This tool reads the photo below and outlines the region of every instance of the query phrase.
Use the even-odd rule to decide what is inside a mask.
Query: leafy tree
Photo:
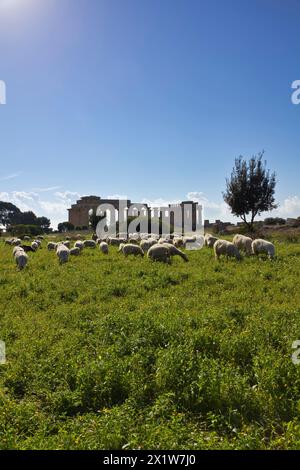
[[[74,225],[71,223],[67,221],[63,222],[58,224],[58,231],[61,233],[74,230]]]
[[[23,212],[20,217],[20,221],[17,222],[24,225],[39,225],[36,223],[37,219],[36,215],[31,211],[25,211],[27,212]]]
[[[14,223],[16,223],[17,219],[17,218],[21,216],[21,212],[20,209],[13,204],[9,202],[0,201],[0,224],[6,227]]]
[[[276,177],[275,173],[270,174],[270,170],[266,170],[266,161],[262,161],[264,152],[260,152],[257,156],[253,156],[248,162],[241,156],[235,160],[235,166],[232,171],[230,179],[226,179],[226,190],[223,194],[224,201],[230,206],[232,214],[241,218],[247,226],[249,230],[253,230],[253,224],[255,217],[263,212],[277,208],[274,197],[276,182]],[[250,218],[246,219],[249,214]]]
[[[44,232],[48,232],[50,228],[50,223],[51,225],[50,219],[47,218],[42,216],[43,217],[38,217],[36,218],[36,222],[35,224],[41,227],[43,231]]]

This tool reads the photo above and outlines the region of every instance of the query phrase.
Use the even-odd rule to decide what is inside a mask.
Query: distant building
[[[104,204],[111,204],[118,212],[119,208],[119,199],[106,199],[96,196],[85,196],[80,199],[68,209],[68,218],[70,223],[77,227],[89,226],[89,221],[90,211],[96,211],[99,205]],[[199,206],[197,202],[189,201],[184,201],[171,207],[180,207],[182,212],[183,220],[185,216],[185,221],[191,220],[192,230],[195,231],[198,222],[197,218],[197,214]],[[151,208],[146,205],[148,204],[143,204],[146,208],[150,217],[162,218],[162,212],[161,208]],[[168,210],[171,206],[169,204],[164,214],[167,218],[169,215],[171,226],[174,221],[174,213]],[[132,203],[131,200],[127,200],[127,207],[141,204],[139,203]]]

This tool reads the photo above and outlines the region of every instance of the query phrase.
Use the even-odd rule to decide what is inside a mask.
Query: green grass
[[[69,263],[59,266],[55,253],[46,251],[44,241],[44,249],[30,256],[29,266],[22,272],[18,272],[13,261],[11,248],[0,244],[0,339],[6,342],[7,363],[0,366],[0,449],[144,449],[231,449],[300,448],[300,367],[291,362],[292,342],[300,337],[300,244],[277,241],[277,258],[274,262],[261,258],[248,258],[237,264],[234,260],[215,262],[212,251],[207,248],[188,254],[190,263],[174,258],[172,266],[150,262],[147,258],[125,258],[113,247],[108,257],[95,250],[86,249],[80,257],[72,257]]]

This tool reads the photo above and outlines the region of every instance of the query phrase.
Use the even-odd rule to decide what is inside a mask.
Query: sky
[[[6,105],[0,105],[0,200],[11,201],[23,210],[30,210],[50,218],[53,226],[67,219],[67,208],[82,195],[125,196],[136,202],[160,203],[191,199],[203,203],[205,219],[234,220],[222,198],[226,177],[230,176],[235,158],[241,155],[248,158],[264,150],[268,168],[276,172],[278,179],[276,199],[280,206],[272,216],[294,217],[300,215],[299,173],[300,167],[300,106],[292,103],[292,82],[300,78],[299,0],[139,0],[0,0],[0,80],[6,84]]]

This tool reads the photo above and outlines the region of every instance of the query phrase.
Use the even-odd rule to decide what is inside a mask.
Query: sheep
[[[48,251],[52,251],[56,249],[57,244],[53,242],[48,242],[47,247]]]
[[[129,238],[128,241],[131,245],[132,244],[139,245],[139,243],[138,239],[134,238]]]
[[[267,254],[269,259],[274,259],[275,255],[275,246],[270,242],[266,240],[262,239],[255,239],[252,243],[252,253],[256,255],[260,254],[262,253]]]
[[[78,247],[74,247],[70,249],[70,255],[74,255],[76,256],[80,255],[81,251],[82,250]]]
[[[38,246],[38,248],[42,248],[41,244],[41,240],[37,239],[36,238],[33,242],[37,244]]]
[[[240,234],[236,234],[233,238],[233,243],[239,250],[244,251],[249,257],[252,253],[252,240],[251,238]]]
[[[233,243],[226,240],[220,240],[220,239],[215,242],[213,247],[215,255],[215,259],[218,260],[221,255],[225,255],[227,258],[230,257],[234,257],[238,260],[241,260],[241,256],[238,249]]]
[[[161,237],[158,241],[159,244],[165,244],[165,243],[169,244],[173,244],[173,240],[171,238],[167,237]]]
[[[28,236],[24,236],[23,239],[25,241],[30,241],[30,237]]]
[[[67,262],[69,258],[70,251],[66,246],[62,244],[58,244],[57,248],[56,249],[56,253],[59,259],[60,264]]]
[[[21,244],[23,245],[20,245],[20,249],[21,248],[26,252],[35,252],[35,251],[31,246],[25,245]]]
[[[13,257],[15,257],[16,253],[20,252],[21,251],[25,252],[23,251],[25,250],[21,247],[19,246],[15,246],[17,247],[14,247],[13,252]]]
[[[145,254],[146,253],[147,253],[150,248],[157,243],[157,241],[153,239],[150,238],[146,240],[143,240],[140,242],[140,246]]]
[[[93,240],[84,240],[83,245],[85,246],[83,247],[96,248],[96,242]]]
[[[123,245],[121,249],[119,247],[119,251],[122,251],[122,252],[125,256],[132,255],[136,256],[140,255],[140,256],[144,257],[144,253],[141,247],[137,245],[133,244],[129,243],[131,244],[121,244]]]
[[[170,263],[171,257],[171,256],[178,255],[182,257],[185,261],[189,261],[188,260],[187,256],[173,245],[164,243],[162,244],[158,244],[158,243],[154,245],[148,250],[147,256],[154,261],[159,261],[167,263]]]
[[[178,248],[179,248],[184,246],[184,242],[183,237],[176,237],[178,236],[174,237],[173,242],[174,246]]]
[[[28,255],[22,249],[18,249],[14,255],[17,266],[20,269],[18,270],[23,270],[27,264],[28,260]]]
[[[165,244],[167,243],[163,244],[168,247],[170,255],[172,256],[176,256],[177,255],[181,257],[185,262],[188,262],[188,258],[187,255],[177,248],[172,244]]]
[[[12,239],[11,245],[16,246],[18,246],[22,244],[22,243],[21,239],[17,239],[19,238],[15,239]]]
[[[79,248],[81,251],[84,247],[84,243],[81,241],[79,240],[74,243],[74,248]]]
[[[31,248],[35,251],[37,251],[39,247],[38,243],[35,241],[31,243]]]
[[[44,240],[44,236],[40,235],[38,235],[37,238],[39,240]]]
[[[124,238],[119,238],[109,237],[108,240],[108,244],[112,245],[113,246],[120,246],[120,244],[126,242],[126,239]]]
[[[66,239],[66,240],[62,242],[64,246],[66,246],[69,250],[71,245],[70,242],[70,241]]]
[[[218,239],[218,238],[210,234],[206,234],[204,238],[206,246],[213,248],[214,244]]]
[[[108,244],[106,242],[102,241],[99,245],[100,251],[104,254],[108,254]]]
[[[6,239],[5,241],[5,245],[9,245],[12,246],[13,239]]]

